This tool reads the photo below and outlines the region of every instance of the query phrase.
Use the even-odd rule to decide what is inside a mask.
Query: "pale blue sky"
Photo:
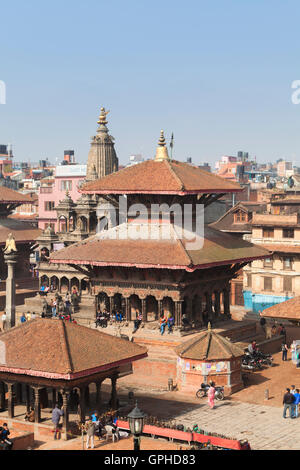
[[[127,162],[130,154],[142,152],[148,158],[154,155],[160,129],[164,129],[168,139],[173,131],[175,138],[174,157],[182,161],[191,156],[194,162],[213,162],[223,154],[235,154],[239,150],[245,150],[262,162],[287,157],[300,165],[300,106],[291,103],[291,82],[300,78],[300,37],[299,32],[300,4],[299,0],[180,0],[108,0],[52,0],[48,2],[37,0],[11,0],[0,4],[0,80],[5,81],[7,88],[7,105],[0,105],[0,143],[13,143],[16,160],[48,158],[54,162],[56,157],[62,156],[64,149],[74,148],[79,162],[86,162],[91,134],[95,134],[100,105],[110,109],[109,128],[116,141],[116,149],[121,163]]]

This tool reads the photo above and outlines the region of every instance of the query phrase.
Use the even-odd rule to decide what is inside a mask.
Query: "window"
[[[247,287],[252,287],[252,275],[250,274],[245,275],[248,277],[246,277],[247,281]]]
[[[272,228],[264,228],[263,231],[263,238],[274,238],[274,229]]]
[[[272,291],[272,277],[264,277],[264,290],[267,291]]]
[[[294,238],[294,229],[288,228],[287,229],[283,229],[283,238]]]
[[[268,268],[272,268],[273,266],[273,259],[271,258],[265,258],[264,261],[264,267]]]
[[[53,230],[55,230],[55,224],[53,223],[45,223],[45,227],[43,228],[47,229],[49,227]]]
[[[288,276],[284,276],[283,279],[283,291],[286,292],[292,292],[292,277]]]
[[[287,257],[283,258],[283,269],[287,270],[291,270],[292,268],[292,259],[290,257]]]
[[[66,190],[71,191],[72,189],[72,181],[70,180],[63,180],[62,182],[61,180],[61,185],[60,187],[61,191],[68,191]]]
[[[272,211],[273,214],[275,215],[279,215],[280,213],[280,206],[273,206]]]
[[[239,210],[234,215],[234,222],[237,223],[243,223],[248,222],[248,214],[243,211]]]
[[[44,204],[44,210],[47,211],[53,211],[55,207],[55,202],[53,201],[45,201]]]

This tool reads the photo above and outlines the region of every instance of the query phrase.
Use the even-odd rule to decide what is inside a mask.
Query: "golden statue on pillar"
[[[4,250],[3,249],[4,254],[10,254],[13,252],[17,252],[17,250],[15,240],[11,232],[8,236]]]

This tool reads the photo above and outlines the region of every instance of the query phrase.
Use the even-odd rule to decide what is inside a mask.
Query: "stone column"
[[[146,303],[146,299],[141,299],[142,307],[142,314],[143,322],[146,323],[147,321],[147,316]]]
[[[8,391],[8,415],[10,419],[14,418],[14,405],[13,388],[14,383],[7,383]]]
[[[85,403],[88,408],[90,404],[90,396],[89,389],[89,385],[86,385],[84,393],[85,399]]]
[[[15,251],[8,254],[4,254],[4,258],[6,265],[7,263],[8,275],[6,281],[6,305],[5,310],[7,317],[7,322],[10,327],[14,327],[16,322],[15,313],[15,275],[14,268],[16,264],[18,255]]]
[[[111,380],[111,409],[116,410],[117,408],[117,392],[116,388],[117,382],[117,377],[112,377]]]
[[[38,387],[34,387],[34,409],[35,419],[35,423],[40,423],[41,421],[41,415],[40,396],[40,390],[42,390]]]
[[[161,298],[159,301],[158,299],[158,320],[159,320],[162,314],[162,304],[163,302]]]
[[[114,309],[114,296],[110,296],[109,298],[110,304],[110,312],[112,315],[112,313]]]
[[[125,299],[125,307],[126,321],[131,321],[131,315],[130,300],[127,296]]]
[[[68,439],[67,432],[68,431],[69,419],[68,400],[69,394],[70,393],[65,390],[62,390],[63,404],[63,413],[64,411],[63,418],[63,427],[62,429],[63,439],[66,440]]]
[[[98,413],[98,415],[100,415],[100,411],[102,403],[102,399],[101,390],[102,382],[104,381],[100,381],[96,382],[96,409]]]
[[[5,386],[4,382],[0,382],[0,410],[3,411],[5,410]]]
[[[180,300],[176,302],[177,306],[177,315],[178,327],[181,327],[182,325],[182,314],[183,306],[183,302],[184,301]]]

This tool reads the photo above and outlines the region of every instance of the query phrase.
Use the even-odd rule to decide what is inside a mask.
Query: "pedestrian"
[[[282,361],[287,361],[287,353],[289,348],[288,347],[286,343],[284,341],[281,346],[282,356]]]
[[[5,446],[5,450],[11,450],[13,446],[13,442],[9,439],[10,431],[9,431],[7,423],[3,423],[3,425],[0,436],[0,440]]]
[[[215,405],[214,401],[215,397],[215,383],[211,381],[210,384],[209,382],[210,387],[207,393],[208,397],[208,402],[211,409],[214,409]]]
[[[288,388],[286,388],[286,393],[284,394],[283,401],[284,408],[283,413],[283,418],[286,418],[286,414],[287,408],[289,411],[289,417],[293,419],[292,406],[294,403],[294,395],[290,393],[290,389]]]
[[[56,317],[57,311],[56,306],[57,308],[57,304],[56,299],[53,299],[51,304],[52,312],[52,317]]]
[[[95,428],[95,424],[92,420],[91,418],[90,418],[87,424],[87,430],[86,449],[90,448],[89,447],[90,442],[91,444],[91,449],[94,449],[94,444]]]
[[[59,439],[60,437],[60,432],[59,425],[60,417],[64,414],[63,410],[59,408],[58,404],[55,404],[55,406],[53,410],[52,411],[52,421],[53,425],[54,439]]]
[[[165,330],[165,328],[167,325],[167,317],[164,315],[162,315],[160,319],[160,329],[161,335],[163,335]]]
[[[291,385],[291,389],[290,391],[293,395],[297,392],[296,391],[295,385]]]
[[[286,331],[285,327],[281,324],[281,330],[280,335],[284,337],[283,338],[284,342],[286,342]]]
[[[20,319],[21,324],[25,323],[27,321],[25,313],[23,311],[23,313]]]
[[[265,335],[266,335],[266,319],[262,316],[262,312],[260,311],[259,310],[260,317],[261,315],[260,321],[260,325]]]
[[[36,313],[34,312],[32,312],[31,316],[31,320],[37,319],[36,318]]]
[[[5,331],[7,328],[7,317],[6,312],[3,312],[1,319],[2,321],[2,331]]]
[[[300,394],[299,389],[296,389],[296,393],[294,395],[294,407],[295,417],[298,418],[299,408],[300,398]]]

